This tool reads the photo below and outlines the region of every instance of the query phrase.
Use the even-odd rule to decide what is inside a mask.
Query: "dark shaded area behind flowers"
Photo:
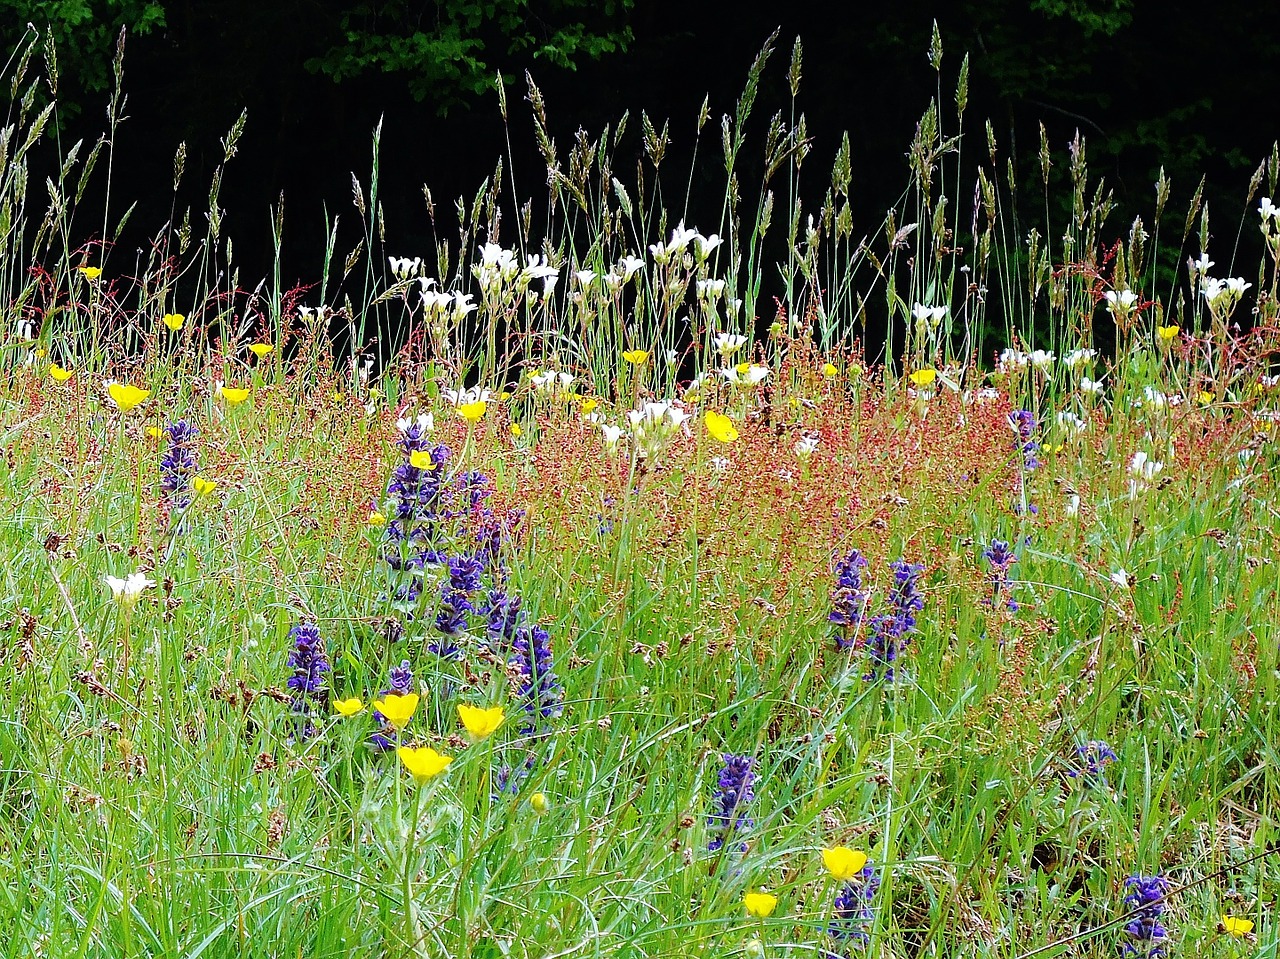
[[[516,194],[545,198],[544,164],[537,151],[522,73],[532,69],[548,104],[549,131],[564,157],[579,126],[595,135],[629,109],[632,119],[615,157],[616,172],[628,181],[643,152],[640,114],[672,122],[662,167],[663,203],[706,232],[718,229],[725,182],[717,120],[734,109],[749,64],[772,29],[781,26],[777,52],[763,79],[738,177],[746,195],[753,195],[763,176],[762,144],[770,115],[794,125],[786,69],[793,36],[806,41],[799,101],[812,151],[799,189],[807,212],[820,206],[843,130],[852,140],[854,236],[873,233],[907,180],[905,151],[928,98],[938,95],[949,116],[962,54],[972,56],[965,157],[986,160],[981,123],[989,117],[999,148],[1026,194],[1015,235],[1042,224],[1039,122],[1057,159],[1049,174],[1050,222],[1065,223],[1071,198],[1064,149],[1077,129],[1088,138],[1091,170],[1118,194],[1106,234],[1119,238],[1139,212],[1150,219],[1153,183],[1162,164],[1174,184],[1169,208],[1180,218],[1203,172],[1206,196],[1221,223],[1236,225],[1249,174],[1270,149],[1275,130],[1239,119],[1280,77],[1280,50],[1265,6],[1236,0],[1214,7],[1214,30],[1204,30],[1202,6],[1141,1],[1098,6],[963,2],[943,5],[910,0],[884,9],[817,3],[758,8],[724,4],[563,5],[506,23],[483,20],[459,34],[468,54],[507,79]],[[321,4],[169,3],[42,5],[10,0],[3,41],[15,44],[27,19],[50,19],[68,49],[61,66],[60,97],[67,102],[65,144],[100,134],[117,26],[133,27],[124,64],[129,117],[116,138],[113,197],[139,204],[117,246],[122,271],[166,219],[190,205],[198,223],[225,135],[243,108],[249,115],[237,156],[222,177],[220,201],[246,288],[272,274],[273,246],[267,207],[285,202],[282,285],[315,283],[321,274],[327,217],[340,214],[335,269],[364,233],[351,202],[351,173],[369,180],[371,132],[383,117],[379,189],[390,253],[431,256],[436,238],[456,243],[452,200],[471,196],[509,146],[494,92],[479,92],[455,40],[416,60],[373,54],[397,36],[453,37],[448,3],[429,15],[408,5]],[[578,25],[584,38],[616,35],[616,43],[586,43],[559,59],[538,44],[555,44]],[[946,51],[940,84],[925,59],[935,17]],[[187,143],[186,174],[175,209],[168,189],[178,142]],[[706,95],[711,119],[701,136],[699,164],[690,181],[695,119]],[[759,320],[769,322],[771,297],[782,292],[774,271],[766,270]],[[784,261],[783,228],[774,229],[765,261]],[[430,185],[439,219],[433,228],[421,190]],[[973,191],[968,170],[952,192],[957,203]],[[538,237],[545,204],[535,201],[533,236]],[[503,240],[513,242],[517,211],[511,209]],[[90,183],[90,199],[106,183],[101,170]],[[1163,267],[1171,270],[1178,251],[1168,246]]]

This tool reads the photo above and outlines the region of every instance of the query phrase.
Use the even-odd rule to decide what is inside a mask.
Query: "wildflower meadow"
[[[905,151],[903,195],[872,223],[854,215],[851,141],[816,149],[801,114],[752,115],[764,71],[782,71],[799,103],[803,48],[765,44],[738,100],[683,119],[725,192],[718,222],[685,221],[689,172],[660,167],[668,131],[643,115],[555,143],[536,82],[500,113],[531,112],[545,172],[483,157],[474,196],[418,199],[433,242],[410,250],[382,229],[376,162],[352,187],[362,244],[330,253],[304,285],[240,274],[214,177],[204,208],[176,208],[137,252],[117,245],[129,198],[87,206],[85,185],[106,178],[125,95],[117,84],[99,143],[62,143],[49,77],[57,52],[36,42],[8,61],[10,104],[0,139],[0,410],[3,584],[0,620],[0,955],[19,957],[702,957],[1276,957],[1278,766],[1277,495],[1280,155],[1263,158],[1238,210],[1210,213],[1192,184],[1153,183],[1148,214],[1117,224],[1107,186],[1090,176],[1084,138],[1042,145],[1042,196],[1011,172],[991,126],[966,115],[968,67],[934,39],[927,56],[939,84]],[[1066,171],[1065,219],[1046,224],[1052,168]],[[743,150],[764,150],[764,181],[739,177]],[[241,121],[219,147],[233,164]]]

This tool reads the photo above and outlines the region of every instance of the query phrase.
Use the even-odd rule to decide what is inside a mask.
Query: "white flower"
[[[1126,289],[1121,291],[1105,291],[1104,296],[1112,312],[1122,315],[1127,315],[1138,301],[1138,295],[1130,290]]]
[[[1070,369],[1074,371],[1078,369],[1086,363],[1092,361],[1097,355],[1096,350],[1089,348],[1084,348],[1080,349],[1075,349],[1063,357],[1063,363]]]
[[[400,258],[392,256],[389,260],[391,270],[398,280],[402,281],[417,276],[421,268],[422,261],[420,257],[408,258]]]
[[[471,302],[473,294],[465,294],[459,291],[453,294],[453,302],[452,315],[455,320],[459,320],[465,317],[469,313],[477,309],[477,305]]]
[[[669,349],[665,351],[665,356],[668,363],[675,364],[679,358],[679,352],[674,349]]]
[[[526,258],[526,264],[520,274],[520,284],[524,286],[534,280],[541,279],[545,281],[550,280],[552,288],[559,276],[559,269],[550,265],[548,258],[538,254],[528,254]]]
[[[1060,427],[1072,433],[1079,433],[1084,431],[1087,427],[1087,422],[1073,412],[1069,411],[1062,411],[1057,414],[1057,421]]]
[[[124,607],[130,608],[135,605],[143,591],[147,588],[153,587],[157,584],[142,573],[136,572],[123,579],[108,575],[103,578],[112,590],[113,598]]]
[[[1128,588],[1130,584],[1130,575],[1122,567],[1111,574],[1109,578],[1114,583],[1122,588]]]
[[[705,261],[714,250],[721,245],[722,240],[718,235],[714,233],[707,237],[695,232],[693,239],[695,246],[695,258],[700,262]]]
[[[1055,358],[1055,354],[1049,351],[1041,350],[1035,350],[1029,355],[1028,359],[1031,365],[1037,369],[1043,370],[1052,365]]]
[[[491,391],[477,387],[459,390],[449,389],[442,389],[440,394],[454,406],[460,406],[481,401],[488,402],[493,395]]]
[[[937,326],[945,317],[947,313],[947,306],[941,306],[933,307],[916,302],[912,309],[912,315],[918,324],[926,324],[932,328]]]
[[[1275,375],[1264,375],[1260,377],[1259,382],[1260,387],[1267,390],[1273,389],[1280,385],[1280,374]]]
[[[472,265],[472,271],[479,281],[482,291],[486,293],[496,292],[515,279],[521,273],[515,251],[505,249],[494,243],[486,243],[480,248],[481,262]]]
[[[1192,271],[1202,275],[1215,265],[1214,261],[1210,260],[1207,253],[1202,253],[1199,258],[1192,260],[1191,265]]]
[[[1102,393],[1104,387],[1100,381],[1093,380],[1087,377],[1082,377],[1079,386],[1081,392],[1087,394],[1098,395]]]
[[[707,279],[709,280],[698,280],[696,284],[696,289],[698,297],[710,300],[714,300],[723,293],[725,286],[725,280]]]
[[[434,418],[432,413],[424,413],[419,415],[414,419],[403,417],[396,420],[396,426],[399,432],[404,433],[408,431],[412,426],[416,425],[421,433],[428,433],[433,431],[434,427]]]
[[[1275,219],[1280,220],[1280,209],[1272,201],[1270,197],[1262,197],[1258,211],[1262,220]]]
[[[726,457],[720,456],[714,456],[709,461],[712,468],[718,472],[722,472],[727,469],[730,464],[730,460]]]
[[[1162,470],[1163,466],[1161,462],[1151,460],[1146,452],[1141,450],[1134,453],[1129,464],[1129,472],[1136,477],[1149,481]]]
[[[803,460],[807,460],[817,449],[819,445],[819,438],[816,436],[804,436],[794,444],[794,451],[797,456]]]
[[[1001,354],[998,361],[999,367],[1004,371],[1025,369],[1029,361],[1029,357],[1026,353],[1010,348],[1006,348]]]
[[[727,356],[740,349],[746,344],[747,340],[746,336],[737,334],[721,333],[717,333],[714,337],[714,344],[717,351],[722,355]]]
[[[1078,515],[1079,510],[1081,503],[1081,497],[1077,494],[1070,494],[1064,510],[1065,515],[1070,516],[1074,516]]]
[[[606,423],[602,423],[600,426],[606,448],[611,451],[615,449],[623,433],[623,428]]]
[[[595,282],[597,275],[593,270],[578,270],[573,274],[579,285],[584,290],[589,288]]]
[[[609,293],[613,294],[621,289],[625,281],[622,275],[615,273],[609,273],[601,276],[600,280]]]
[[[1229,292],[1238,297],[1242,295],[1252,284],[1248,283],[1241,277],[1233,277],[1226,280],[1226,286]]]
[[[644,268],[644,259],[627,255],[622,257],[618,264],[618,268],[623,278],[624,282],[631,280],[634,275]]]
[[[758,364],[741,364],[736,367],[732,366],[723,368],[718,372],[734,384],[756,385],[765,380],[769,374],[769,368]],[[742,369],[743,365],[747,368]]]
[[[727,315],[731,318],[736,318],[743,304],[743,299],[739,297],[729,297],[725,300]]]

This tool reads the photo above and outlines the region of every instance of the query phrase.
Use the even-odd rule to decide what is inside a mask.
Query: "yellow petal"
[[[709,410],[705,413],[704,421],[709,434],[713,438],[722,443],[731,443],[737,439],[739,434],[730,418],[715,411]]]
[[[177,331],[181,329],[185,321],[185,315],[179,313],[163,314],[162,321],[167,328],[173,331]]]
[[[216,482],[198,476],[193,479],[192,484],[194,490],[199,497],[213,492],[217,486]]]
[[[435,464],[430,450],[417,450],[410,453],[409,460],[411,466],[418,469],[431,470],[435,470]]]
[[[102,268],[91,266],[80,266],[76,269],[88,280],[95,280],[101,276],[102,272]]]
[[[744,906],[750,915],[760,918],[765,918],[772,914],[777,904],[777,897],[767,893],[749,892],[744,897]]]
[[[640,365],[647,361],[649,357],[649,351],[638,349],[631,349],[623,352],[622,356],[625,361],[634,365]]]
[[[839,846],[823,850],[822,855],[825,866],[833,878],[839,881],[847,881],[856,877],[865,866],[868,860],[864,853],[845,846]]]
[[[270,354],[274,348],[272,344],[264,343],[254,343],[248,347],[254,354],[260,358]]]
[[[354,697],[344,700],[333,700],[333,708],[342,716],[348,718],[357,714],[365,708],[364,704],[359,697]]]
[[[72,371],[63,368],[55,364],[50,364],[49,371],[49,375],[54,381],[60,383],[65,382],[73,376]]]
[[[1221,920],[1224,930],[1227,934],[1238,937],[1242,937],[1247,935],[1252,931],[1254,924],[1252,920],[1238,917],[1223,916]]]
[[[501,705],[487,708],[474,706],[469,704],[458,704],[457,709],[460,720],[470,735],[477,740],[485,738],[494,733],[504,720],[504,709]]]
[[[476,422],[484,416],[487,408],[487,403],[483,400],[479,400],[470,403],[462,404],[457,407],[458,412],[461,417],[469,422]]]
[[[227,404],[233,406],[245,401],[249,397],[250,391],[248,388],[236,388],[220,386],[219,393]]]
[[[419,696],[416,692],[405,695],[389,694],[374,704],[378,712],[393,726],[398,730],[402,730],[408,723],[416,711],[419,703]]]
[[[422,784],[444,771],[452,761],[452,757],[445,756],[430,747],[401,747],[396,751],[402,763],[418,783]]]
[[[121,412],[128,412],[146,400],[150,395],[150,391],[126,384],[113,383],[108,386],[108,393],[113,402]]]
[[[924,368],[911,373],[909,377],[910,381],[916,386],[921,388],[930,386],[935,382],[937,375],[936,369],[928,368]]]

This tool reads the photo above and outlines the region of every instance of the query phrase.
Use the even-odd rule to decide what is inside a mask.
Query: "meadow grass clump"
[[[519,203],[496,174],[459,213],[463,247],[379,261],[374,198],[355,197],[370,240],[336,282],[326,262],[316,303],[295,290],[241,291],[219,231],[216,183],[203,242],[176,216],[156,245],[178,253],[123,278],[105,233],[78,247],[67,160],[46,218],[26,224],[27,147],[9,152],[0,183],[17,225],[0,239],[9,326],[2,356],[4,605],[0,617],[0,850],[12,879],[0,889],[6,955],[153,956],[409,955],[623,957],[786,954],[835,956],[1262,955],[1274,939],[1277,637],[1277,216],[1268,199],[1258,204],[1265,255],[1254,283],[1210,276],[1208,215],[1195,203],[1181,244],[1200,220],[1196,259],[1166,287],[1154,249],[1167,183],[1152,222],[1111,240],[1106,192],[1088,187],[1083,140],[1071,144],[1073,220],[1063,232],[1015,235],[991,144],[968,227],[943,188],[960,182],[959,140],[932,103],[911,146],[911,187],[878,230],[854,242],[845,141],[820,212],[801,216],[800,173],[815,164],[802,120],[770,122],[769,178],[787,173],[787,198],[762,182],[753,212],[734,168],[772,40],[723,123],[727,193],[721,223],[687,228],[661,201],[663,135],[644,118],[642,182],[628,188],[611,174],[620,131],[579,138],[562,167],[535,86],[530,94],[549,175],[547,234],[500,240],[501,211]],[[392,303],[409,317],[403,349],[370,368],[365,339],[386,334]],[[775,219],[790,231],[788,260],[766,266],[760,241]],[[13,106],[13,145],[45,123],[23,96]],[[785,277],[776,316],[759,309],[765,276]],[[356,350],[336,362],[330,337],[340,326]],[[866,355],[868,326],[887,330],[885,351]],[[999,285],[1004,328],[985,312]]]

